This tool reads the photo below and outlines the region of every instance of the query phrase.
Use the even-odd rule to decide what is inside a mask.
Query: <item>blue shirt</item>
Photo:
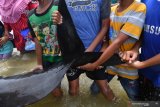
[[[7,42],[0,47],[0,54],[4,54],[2,55],[7,54],[12,52],[14,47],[13,46],[12,42],[8,40]]]
[[[141,54],[140,59],[141,60],[143,61],[148,59],[160,53],[160,0],[142,0],[146,5],[147,9],[146,18],[144,27],[142,44],[142,50]],[[153,83],[156,87],[160,87],[160,65],[157,65],[153,66],[143,69],[140,70],[140,74],[144,75],[147,78],[153,82]]]
[[[110,10],[110,4],[109,0],[84,0],[86,1],[78,0],[65,0],[67,5],[67,7],[71,16],[77,32],[85,47],[87,49],[96,37],[100,30],[101,26],[101,19],[109,18]],[[99,51],[99,50],[101,47],[100,43],[96,48],[95,51]]]

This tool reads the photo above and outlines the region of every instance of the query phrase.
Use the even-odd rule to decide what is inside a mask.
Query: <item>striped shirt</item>
[[[132,49],[136,42],[140,37],[144,22],[146,13],[146,6],[142,3],[135,1],[128,7],[128,8],[121,12],[117,12],[117,9],[118,5],[112,7],[111,11],[110,20],[110,26],[109,35],[110,43],[112,43],[119,33],[120,32],[121,32],[129,36],[130,38],[123,43],[120,47],[118,51],[127,51]],[[138,74],[137,69],[134,69],[134,68],[117,65],[118,66],[111,66],[107,67],[107,71],[109,74],[116,75],[126,78],[131,79],[136,79],[138,78]]]

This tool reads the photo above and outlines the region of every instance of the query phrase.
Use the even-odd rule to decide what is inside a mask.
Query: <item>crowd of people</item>
[[[104,52],[97,61],[80,66],[75,68],[71,67],[66,73],[69,83],[69,94],[73,96],[78,95],[79,91],[79,78],[82,73],[86,73],[86,76],[94,81],[91,85],[90,89],[92,94],[98,94],[100,91],[106,99],[114,103],[118,99],[108,84],[114,76],[118,76],[118,79],[131,101],[159,101],[160,99],[160,49],[159,45],[160,35],[160,0],[141,0],[141,2],[134,0],[112,0],[112,4],[109,0],[85,0],[89,2],[82,0],[64,0],[74,24],[75,29],[85,48],[85,52]],[[65,17],[62,13],[58,11],[59,0],[0,0],[0,14],[1,18],[0,27],[0,60],[7,59],[12,56],[13,47],[15,48],[23,54],[30,51],[35,50],[37,58],[37,65],[33,71],[40,69],[46,69],[58,62],[63,61],[63,57],[61,55],[59,43],[58,44],[57,25],[63,24],[63,20]],[[126,64],[104,67],[99,66],[110,58],[114,53],[118,53],[121,58]],[[61,83],[53,91],[53,96],[62,96]],[[13,31],[13,35],[9,32]]]

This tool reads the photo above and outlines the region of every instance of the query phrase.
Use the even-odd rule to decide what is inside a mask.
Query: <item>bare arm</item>
[[[37,61],[37,65],[42,67],[42,48],[37,39],[38,38],[34,38],[34,39],[36,46],[36,51]]]
[[[151,58],[147,60],[140,62],[142,61],[136,61],[130,64],[127,65],[135,68],[140,69],[152,66],[160,64],[160,54],[156,54],[158,55],[154,56]]]
[[[142,62],[142,67],[140,68],[144,68],[149,67],[155,65],[160,64],[160,54],[157,54],[157,55],[147,60]]]
[[[112,44],[108,46],[108,47],[97,61],[92,64],[95,64],[96,68],[97,67],[102,64],[110,58],[120,47],[129,37],[129,36],[121,32],[120,32],[117,37],[112,43]]]
[[[91,44],[86,51],[88,52],[92,52],[96,47],[103,39],[107,32],[109,27],[109,18],[102,20],[102,26],[100,31],[94,40]]]
[[[94,70],[99,66],[109,59],[119,48],[129,37],[129,36],[121,32],[120,32],[117,37],[112,43],[112,44],[108,46],[98,60],[93,63],[89,63],[78,68],[83,69],[90,71],[93,71]]]

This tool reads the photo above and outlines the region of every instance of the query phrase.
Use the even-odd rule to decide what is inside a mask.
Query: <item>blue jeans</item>
[[[140,97],[139,96],[139,83],[138,79],[134,80],[126,79],[128,78],[118,77],[118,79],[120,82],[122,86],[126,92],[128,96],[130,99],[130,100],[134,101],[138,101]],[[101,91],[100,90],[97,84],[95,83],[97,82],[93,82],[90,88],[91,89],[91,93],[93,94],[97,94]],[[114,75],[107,74],[107,81],[109,82],[113,79]]]

